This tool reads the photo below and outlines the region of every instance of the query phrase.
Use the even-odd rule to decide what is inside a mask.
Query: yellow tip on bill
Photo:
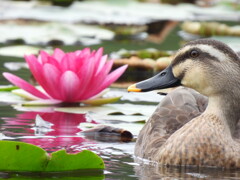
[[[135,86],[137,85],[135,84],[132,85],[128,87],[128,92],[141,92],[141,89],[139,89]]]

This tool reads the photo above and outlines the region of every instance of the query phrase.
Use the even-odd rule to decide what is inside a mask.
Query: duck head
[[[232,49],[222,42],[210,39],[199,39],[201,40],[192,41],[183,46],[175,55],[171,63],[167,68],[151,78],[130,86],[129,85],[128,91],[139,92],[143,92],[167,88],[174,87],[181,85],[191,88],[196,90],[202,94],[209,96],[218,93],[227,89],[226,86],[234,85],[236,83],[240,84],[240,65],[239,58],[235,52]]]

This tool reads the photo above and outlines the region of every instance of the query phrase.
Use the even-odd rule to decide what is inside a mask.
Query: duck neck
[[[233,135],[236,128],[236,126],[240,118],[240,110],[239,112],[240,104],[240,93],[226,93],[228,94],[223,93],[225,94],[214,96],[210,96],[209,98],[209,102],[206,110],[204,114],[214,114],[220,120],[229,128],[231,135]]]

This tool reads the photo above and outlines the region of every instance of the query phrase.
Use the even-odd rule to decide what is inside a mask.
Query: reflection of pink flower
[[[40,138],[30,138],[24,139],[21,141],[28,143],[33,144],[45,149],[45,150],[49,152],[53,152],[62,149],[66,149],[68,153],[78,152],[85,148],[87,148],[82,145],[86,142],[90,142],[88,140],[82,137],[63,137],[47,138],[44,137]]]
[[[113,60],[107,61],[107,56],[102,56],[103,50],[101,47],[99,50],[91,52],[89,48],[85,48],[85,49],[69,53],[65,53],[59,49],[55,49],[53,55],[50,55],[42,50],[37,58],[33,55],[24,56],[34,77],[39,84],[44,90],[44,92],[40,91],[30,84],[24,80],[10,73],[3,73],[4,77],[12,83],[28,92],[33,95],[38,99],[44,99],[57,100],[63,102],[78,102],[89,99],[96,95],[106,88],[120,77],[127,67],[126,65],[121,67],[110,73],[109,73],[111,69],[113,64]]]
[[[85,114],[78,114],[59,112],[26,112],[21,114],[18,114],[16,118],[3,118],[5,122],[3,128],[5,129],[3,133],[6,135],[17,136],[15,135],[25,136],[25,138],[22,138],[22,141],[37,145],[49,151],[54,151],[65,148],[69,151],[79,151],[81,150],[80,146],[84,143],[90,141],[82,137],[77,134],[82,131],[78,126],[82,123],[86,122]],[[40,116],[45,123],[51,123],[51,126],[45,128],[43,124],[39,127],[35,127],[30,129],[29,122],[33,125],[37,115]],[[18,127],[18,129],[22,129],[22,133],[9,131],[9,129],[15,128]],[[96,123],[92,119],[91,123]],[[77,150],[75,149],[78,145]]]
[[[78,132],[82,131],[78,127],[80,124],[86,122],[86,119],[85,114],[66,113],[62,112],[53,112],[51,113],[41,113],[39,114],[41,118],[45,121],[49,122],[53,124],[51,127],[52,131],[49,132],[44,135],[59,136],[76,136]],[[95,123],[93,120],[92,123]]]

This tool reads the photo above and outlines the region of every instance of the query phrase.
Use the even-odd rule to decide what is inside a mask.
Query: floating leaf
[[[139,123],[145,122],[148,118],[148,116],[138,115],[103,115],[96,113],[92,113],[90,116],[91,118],[99,120],[109,121],[113,121],[128,122],[137,123],[141,122]]]
[[[33,145],[20,142],[10,141],[0,141],[0,170],[7,171],[43,171],[48,162],[49,156],[48,156],[46,151],[39,147]]]
[[[15,45],[17,46],[13,46],[1,47],[0,50],[0,55],[7,56],[21,57],[21,59],[24,55],[29,54],[37,54],[40,52],[38,51],[42,49],[42,47],[36,47],[25,45]],[[46,50],[47,52],[51,52],[51,50],[47,49]]]
[[[24,62],[5,62],[4,65],[4,67],[11,71],[17,71],[23,68],[28,69],[28,67],[26,63]]]
[[[60,171],[68,171],[84,169],[104,169],[104,162],[99,156],[92,152],[88,150],[84,150],[76,154],[67,154],[65,150],[61,150],[54,152],[49,156],[46,151],[39,147],[31,144],[21,142],[9,141],[0,141],[0,171],[29,171],[34,172],[55,171],[53,172]]]
[[[18,88],[17,86],[7,85],[5,86],[0,86],[0,91],[11,91],[15,89],[19,89]]]
[[[115,102],[119,100],[120,100],[121,97],[113,97],[111,98],[103,98],[91,99],[83,101],[82,102],[82,103],[90,105],[97,106],[101,105]]]
[[[10,92],[5,91],[1,91],[3,92],[0,92],[0,102],[8,103],[9,104],[20,103],[24,102],[24,99]]]
[[[8,33],[4,36],[0,34],[0,42],[4,43],[5,42],[10,40],[14,41],[21,40],[22,43],[38,45],[41,44],[58,44],[62,45],[63,44],[67,45],[76,43],[81,42],[87,45],[91,44],[95,44],[101,40],[111,40],[114,36],[113,32],[95,25],[73,24],[65,23],[61,22],[32,22],[32,21],[28,23],[20,24],[14,22],[10,23],[7,22],[3,24],[1,22],[0,26],[2,34],[10,31],[13,33]],[[38,48],[27,46],[21,46],[16,48],[17,55],[21,55],[23,51],[24,52],[32,52],[36,54]],[[10,48],[1,50],[0,51],[1,54],[11,55]],[[15,52],[13,49],[12,53],[13,57]],[[50,32],[49,27],[51,30]]]
[[[53,153],[52,154],[51,160],[49,162],[47,166],[46,171],[67,171],[79,169],[104,169],[104,163],[102,159],[94,153],[88,150],[84,150],[79,153],[75,154],[67,154],[65,150],[60,150]]]
[[[105,105],[98,107],[63,107],[55,108],[55,111],[58,111],[72,113],[85,113],[92,112],[97,113],[100,115],[111,115],[115,114],[128,115],[143,115],[148,116],[152,115],[152,114],[156,108],[156,105],[141,105],[125,103],[126,104],[117,104]],[[143,110],[144,108],[144,112]]]

